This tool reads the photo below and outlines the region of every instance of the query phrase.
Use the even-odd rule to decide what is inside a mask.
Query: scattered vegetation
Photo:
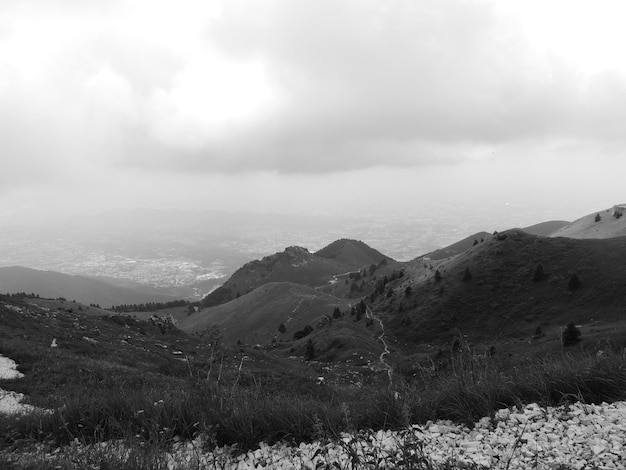
[[[123,304],[111,307],[109,310],[120,313],[139,312],[149,311],[149,312],[187,306],[194,307],[200,304],[197,302],[192,302],[185,300],[177,300],[163,303],[153,302],[137,304]]]

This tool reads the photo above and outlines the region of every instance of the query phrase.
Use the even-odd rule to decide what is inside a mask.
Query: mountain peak
[[[315,253],[315,255],[319,257],[333,260],[352,267],[357,268],[372,264],[377,264],[384,260],[392,260],[360,240],[342,238],[333,242]]]

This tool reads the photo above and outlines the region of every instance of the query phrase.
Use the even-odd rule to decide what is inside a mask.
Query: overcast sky
[[[0,11],[0,217],[37,212],[61,215],[123,207],[166,207],[362,213],[381,211],[416,213],[438,201],[463,207],[518,204],[537,212],[537,222],[549,218],[573,218],[626,200],[626,53],[626,6],[623,1],[533,0],[177,0],[1,0]]]

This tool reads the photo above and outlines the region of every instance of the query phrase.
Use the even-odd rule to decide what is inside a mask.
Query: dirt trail
[[[387,343],[385,339],[385,332],[384,325],[381,319],[376,315],[372,311],[369,307],[366,310],[366,316],[368,319],[372,319],[378,322],[381,330],[381,334],[377,337],[382,344],[384,348],[383,352],[379,355],[379,361],[381,368],[387,371],[389,382],[389,387],[391,387],[393,383],[393,367],[385,360],[385,356],[389,355],[390,351]]]

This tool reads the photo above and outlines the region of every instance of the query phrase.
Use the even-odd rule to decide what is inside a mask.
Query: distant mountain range
[[[43,271],[21,267],[0,267],[0,293],[14,293],[23,292],[28,294],[33,293],[46,298],[64,298],[86,304],[97,304],[103,307],[122,304],[134,304],[150,302],[165,302],[175,300],[172,296],[156,294],[148,287],[133,289],[117,286],[103,281],[81,276],[75,276],[49,271]]]

